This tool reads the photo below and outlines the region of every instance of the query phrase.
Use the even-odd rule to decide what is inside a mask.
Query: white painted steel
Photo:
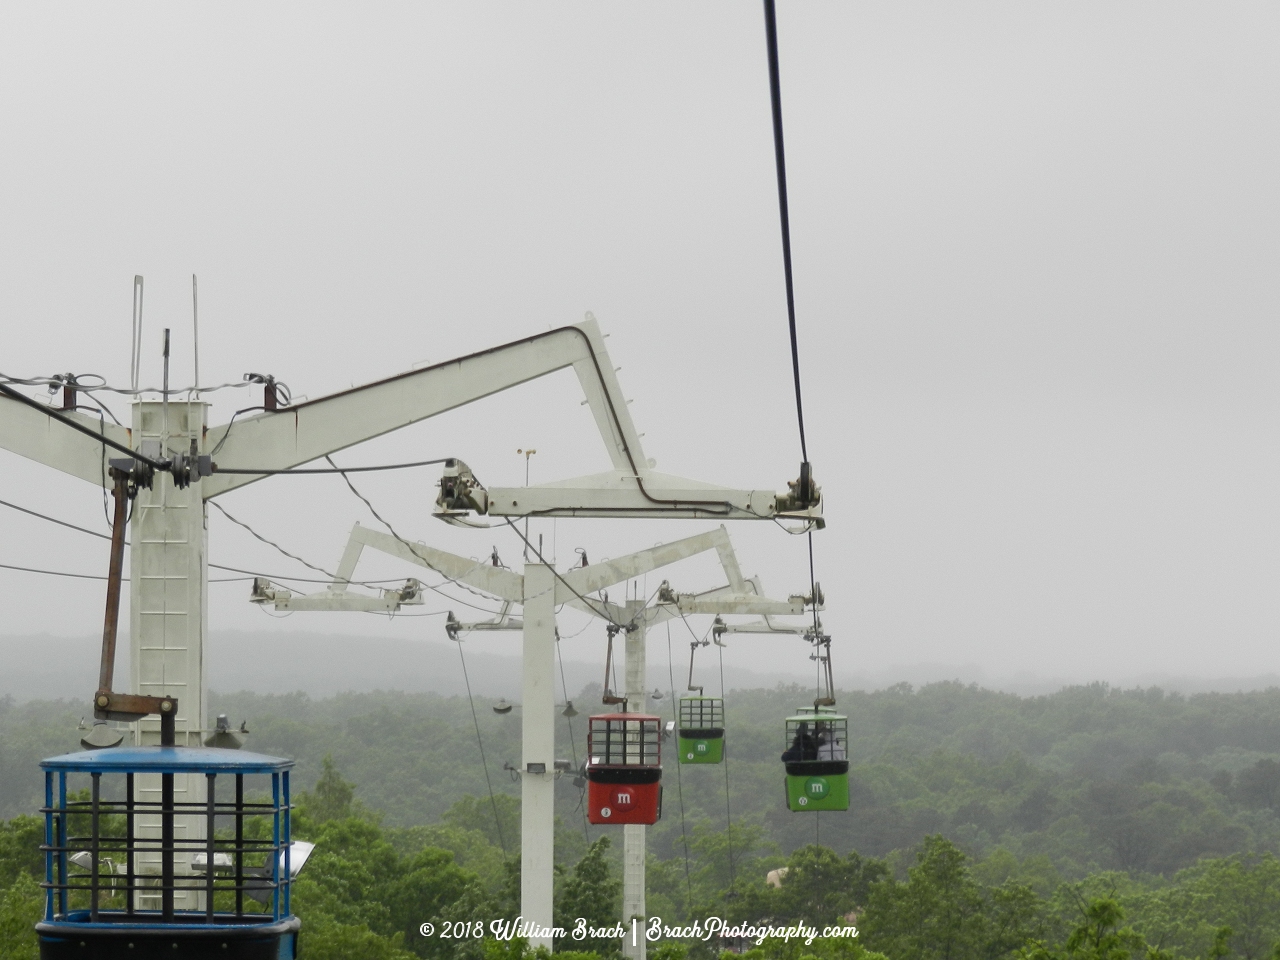
[[[642,932],[646,929],[646,826],[642,824],[626,824],[623,829],[623,905],[622,916],[624,927],[627,931],[623,941],[623,955],[631,960],[646,960],[646,943]],[[647,633],[643,615],[646,604],[644,600],[631,600],[626,603],[627,622],[634,624],[626,634],[625,645],[626,711],[632,713],[647,713],[646,654]],[[633,918],[640,934],[633,939],[631,933]]]
[[[555,706],[554,666],[556,642],[554,572],[548,565],[530,563],[525,566],[524,585],[526,593],[524,601],[522,712],[522,749],[521,914],[543,929],[553,926],[554,808],[554,740]],[[530,945],[552,947],[552,937],[530,937]],[[530,764],[541,764],[542,773],[530,773]]]
[[[226,439],[217,460],[225,468],[284,469],[296,466],[570,366],[577,374],[615,470],[632,470],[631,459],[624,453],[624,442],[641,470],[648,466],[596,321],[590,317],[582,323],[296,405],[276,413],[265,413],[237,420],[229,432],[226,425],[209,431],[210,447]],[[206,496],[214,496],[255,481],[262,477],[221,474],[207,480]]]
[[[105,474],[107,459],[124,455],[81,433],[22,403],[0,396],[0,446],[22,456],[99,486],[106,485]],[[57,410],[89,429],[123,445],[130,446],[130,431],[109,421],[103,423],[97,418],[76,412]]]
[[[207,630],[207,517],[199,483],[178,490],[169,475],[157,472],[151,489],[141,489],[132,504],[130,570],[130,674],[132,691],[145,695],[177,697],[176,744],[198,748],[203,742],[207,697],[204,668]],[[162,402],[140,402],[133,405],[133,435],[139,442],[156,441],[166,453],[188,452],[193,437],[201,453],[207,408],[206,403],[169,403],[167,430]],[[178,802],[204,803],[208,786],[203,775],[174,774],[174,796]],[[203,815],[177,815],[174,825],[176,839],[204,839],[206,824]],[[160,744],[160,718],[149,716],[134,726],[135,744]],[[138,801],[160,802],[160,775],[139,776],[136,787]],[[159,815],[141,815],[138,819],[138,836],[158,841],[162,835]],[[204,900],[195,889],[175,893],[175,909],[202,909]],[[139,872],[160,874],[160,854],[144,851],[139,856]],[[175,856],[175,875],[190,875],[189,853]],[[143,909],[159,908],[159,898],[142,891],[136,905]],[[70,433],[60,423],[52,427]]]
[[[420,541],[406,542],[390,534],[364,527],[357,523],[352,529],[346,549],[336,573],[339,578],[329,589],[336,592],[345,591],[352,579],[362,548],[367,546],[433,571],[450,579],[465,583],[505,600],[520,602],[524,600],[523,578],[513,572],[493,565],[489,562],[465,558],[431,547]]]

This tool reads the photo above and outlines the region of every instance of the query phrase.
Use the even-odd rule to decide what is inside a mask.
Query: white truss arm
[[[431,570],[449,579],[465,583],[505,601],[520,602],[524,597],[524,576],[489,563],[459,556],[431,547],[421,542],[407,543],[389,534],[363,527],[357,523],[353,528],[337,572],[338,579],[330,589],[336,593],[343,593],[354,576],[355,568],[363,548],[367,546]]]
[[[207,444],[211,450],[223,444],[215,461],[222,468],[284,470],[307,462],[570,366],[577,374],[616,471],[647,470],[647,461],[597,324],[591,317],[583,322],[328,396],[210,429]],[[218,474],[204,481],[203,494],[210,498],[262,478],[254,475]]]
[[[811,629],[813,623],[799,624],[781,624],[775,623],[766,617],[762,621],[740,624],[724,624],[717,627],[717,632],[724,633],[751,634],[774,634],[803,635]]]
[[[658,568],[715,548],[728,540],[727,530],[722,526],[705,533],[588,566],[573,569],[562,575],[557,584],[556,603],[563,603],[642,575]]]
[[[91,438],[20,402],[0,395],[0,447],[93,484],[103,485],[107,458],[120,455]],[[104,424],[98,419],[70,410],[56,410],[60,414],[76,421],[95,433],[103,433],[107,439],[128,446],[130,442],[130,431],[111,422]]]

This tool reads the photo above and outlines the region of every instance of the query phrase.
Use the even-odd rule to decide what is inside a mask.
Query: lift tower
[[[6,387],[0,390],[0,447],[97,485],[106,483],[111,446],[161,458],[217,454],[211,476],[181,488],[162,472],[134,505],[130,551],[131,587],[130,640],[133,692],[178,698],[177,744],[197,746],[208,731],[204,669],[207,626],[208,545],[206,500],[567,367],[575,370],[610,458],[610,471],[532,487],[483,489],[460,461],[445,472],[440,513],[446,520],[469,513],[493,516],[773,519],[787,516],[821,524],[821,500],[805,464],[786,492],[734,490],[656,472],[646,457],[595,319],[589,313],[583,322],[291,406],[278,406],[274,383],[267,382],[264,413],[209,428],[206,403],[168,400],[135,402],[130,430],[77,412],[72,391],[61,409],[49,408]],[[533,564],[526,577],[526,648],[536,635],[539,650],[551,651],[556,576],[550,568]],[[158,721],[139,723],[137,744],[159,742]],[[175,786],[190,802],[203,800],[202,783]],[[526,686],[545,657],[525,657]],[[550,910],[541,908],[525,917],[550,928]],[[178,828],[197,838],[202,824],[193,821]],[[526,792],[535,778],[524,777]]]
[[[526,563],[524,575],[355,524],[329,588],[312,594],[296,595],[261,578],[255,583],[251,601],[272,606],[277,613],[312,611],[370,611],[396,613],[405,604],[421,602],[415,580],[373,596],[350,590],[363,549],[370,548],[447,576],[503,602],[501,614],[495,620],[463,625],[450,618],[445,630],[457,641],[462,630],[522,630],[524,635],[523,740],[520,773],[522,784],[522,915],[538,918],[551,910],[554,814],[550,760],[554,743],[554,627],[548,638],[541,612],[527,601],[539,599],[528,577],[545,575],[549,565]],[[559,574],[552,571],[551,608],[563,604],[625,629],[625,714],[646,712],[646,630],[674,618],[700,614],[770,616],[802,615],[808,606],[821,610],[821,596],[791,595],[786,601],[766,599],[759,579],[744,579],[727,530],[722,526],[704,533]],[[640,599],[620,604],[589,595],[708,550],[715,550],[727,583],[699,594],[677,593],[664,580],[653,606]],[[632,917],[645,929],[645,825],[629,823],[623,827],[623,922],[630,929]],[[646,940],[625,938],[622,954],[631,960],[645,960]],[[524,605],[524,617],[517,619],[509,614],[514,605]],[[782,631],[805,629],[781,626]]]

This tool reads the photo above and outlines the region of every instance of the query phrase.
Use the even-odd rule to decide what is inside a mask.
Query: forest
[[[782,719],[813,696],[796,687],[730,691],[726,698],[726,763],[716,766],[664,765],[663,819],[649,831],[648,913],[672,929],[715,918],[752,931],[761,925],[857,926],[857,935],[815,940],[665,936],[650,944],[650,956],[701,960],[731,949],[749,958],[856,957],[1024,958],[1233,957],[1256,960],[1280,955],[1280,690],[1183,696],[1154,689],[1117,690],[1098,683],[1031,698],[944,683],[837,695],[849,723],[851,809],[846,813],[792,814],[785,807],[781,779]],[[423,938],[418,926],[518,915],[519,790],[503,763],[519,761],[520,711],[499,716],[483,701],[429,694],[266,695],[213,694],[213,709],[250,728],[248,749],[297,759],[296,835],[320,845],[298,881],[295,905],[304,925],[301,947],[306,958],[521,957],[520,940]],[[40,911],[39,759],[74,749],[83,707],[70,701],[0,702],[0,959],[36,956],[31,926]],[[603,929],[620,920],[620,833],[587,824],[571,772],[557,782],[557,923],[570,929],[578,916]],[[565,960],[616,955],[618,940],[564,937],[555,946]],[[556,751],[575,767],[582,761],[585,717],[563,718]],[[598,687],[573,698],[584,714],[599,697]],[[778,886],[766,883],[768,872],[785,867]],[[650,706],[671,713],[670,694]]]

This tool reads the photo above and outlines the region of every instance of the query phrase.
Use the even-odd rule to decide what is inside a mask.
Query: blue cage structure
[[[45,916],[37,926],[41,959],[146,960],[157,958],[252,960],[292,960],[300,922],[290,911],[291,884],[312,846],[290,840],[290,760],[229,749],[145,745],[93,750],[44,759],[45,785]]]

